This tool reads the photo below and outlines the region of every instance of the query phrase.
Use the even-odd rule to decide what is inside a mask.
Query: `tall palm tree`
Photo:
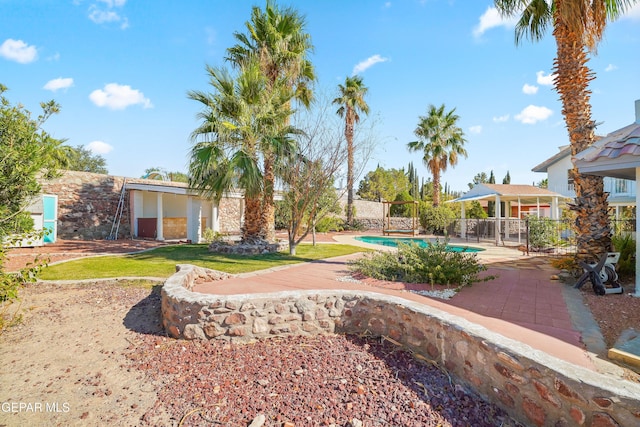
[[[333,100],[333,104],[340,105],[336,113],[345,119],[345,128],[344,133],[347,144],[347,224],[351,225],[353,221],[353,197],[354,175],[354,125],[360,121],[360,113],[369,114],[369,107],[364,99],[369,89],[364,85],[362,77],[356,75],[351,77],[346,77],[344,85],[339,83],[339,96]]]
[[[562,110],[569,135],[572,157],[595,142],[594,125],[591,114],[589,82],[595,78],[594,74],[587,65],[589,53],[594,53],[603,36],[606,24],[620,16],[636,0],[556,0],[549,2],[545,0],[494,0],[497,9],[505,16],[520,16],[516,27],[515,40],[518,45],[524,36],[535,42],[543,38],[548,27],[552,27],[557,47],[557,55],[554,63],[555,85],[563,106]],[[574,181],[576,196],[575,202],[571,207],[576,213],[577,249],[579,259],[598,258],[610,249],[611,244],[607,196],[604,190],[602,177],[582,175],[574,166],[571,175]]]
[[[305,30],[305,18],[292,8],[281,9],[271,1],[267,1],[265,10],[253,6],[251,18],[246,24],[247,33],[234,32],[237,44],[227,50],[227,60],[236,68],[250,61],[257,61],[267,80],[266,90],[272,90],[276,87],[280,90],[290,90],[291,98],[306,107],[310,105],[312,98],[311,83],[316,79],[314,67],[307,57],[313,50],[310,36]],[[262,152],[264,177],[261,211],[263,237],[270,242],[275,239],[275,214],[274,193],[278,147],[265,145]],[[280,132],[289,128],[289,115],[282,120]],[[281,139],[273,138],[273,142],[277,143]]]
[[[468,157],[464,145],[466,141],[462,130],[457,124],[459,116],[455,114],[455,109],[445,113],[445,105],[443,104],[438,108],[430,104],[427,116],[420,116],[418,125],[413,133],[420,139],[407,144],[410,152],[423,151],[423,161],[433,176],[433,206],[439,206],[440,200],[440,173],[446,171],[449,165],[454,166],[458,163],[458,156]]]
[[[262,238],[261,195],[263,191],[263,172],[260,167],[259,156],[265,145],[275,145],[281,147],[287,144],[286,131],[274,131],[289,113],[287,92],[266,90],[267,80],[256,61],[244,65],[235,78],[225,69],[207,67],[211,85],[216,90],[213,94],[197,91],[189,91],[188,98],[202,103],[203,109],[198,116],[203,122],[192,132],[191,138],[195,143],[191,151],[190,174],[190,186],[205,196],[220,199],[224,192],[234,187],[242,188],[245,193],[243,240],[254,240]],[[271,140],[276,138],[277,144]]]

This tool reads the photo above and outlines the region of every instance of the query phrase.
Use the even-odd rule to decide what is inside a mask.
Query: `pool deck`
[[[596,371],[618,375],[620,371],[616,366],[601,359],[598,355],[605,351],[599,341],[602,337],[588,309],[583,306],[580,291],[551,278],[556,272],[545,257],[525,256],[517,249],[486,244],[479,244],[451,239],[450,243],[481,247],[486,250],[477,253],[479,258],[488,268],[486,274],[497,275],[495,279],[465,288],[449,301],[425,296],[407,291],[404,284],[395,282],[383,282],[377,286],[367,282],[338,281],[349,275],[348,262],[361,255],[356,254],[244,274],[223,281],[204,283],[197,286],[193,291],[221,295],[275,292],[293,290],[323,290],[334,289],[371,291],[395,296],[430,306],[461,317],[507,337],[521,342],[563,360]],[[381,250],[394,250],[378,245],[368,244],[354,239],[355,235],[340,235],[335,237],[336,242]]]

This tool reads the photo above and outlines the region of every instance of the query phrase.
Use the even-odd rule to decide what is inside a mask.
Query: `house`
[[[633,186],[635,197],[635,205],[640,204],[640,198],[638,194],[637,187],[640,180],[640,100],[635,100],[635,121],[629,125],[610,133],[605,137],[595,142],[592,146],[577,154],[573,159],[579,171],[584,174],[591,174],[610,178],[634,181]],[[636,285],[635,296],[640,297],[640,245],[636,244]],[[640,229],[640,217],[636,215],[635,230]]]
[[[200,242],[205,229],[209,228],[220,233],[240,234],[243,218],[243,195],[239,192],[229,192],[218,202],[201,197],[184,183],[122,177],[75,171],[64,171],[60,177],[41,182],[42,193],[56,196],[57,217],[51,227],[55,227],[56,236],[65,239],[80,239],[84,240],[130,238],[149,238],[159,240],[178,240]]]
[[[547,173],[548,185],[548,189],[571,199],[575,198],[575,193],[573,181],[570,177],[569,172],[573,167],[570,145],[559,147],[559,152],[533,168],[533,172]],[[608,201],[610,206],[615,208],[616,214],[616,218],[619,218],[623,207],[630,206],[635,206],[635,199],[636,195],[634,182],[628,179],[612,177],[604,177],[604,191],[609,193]]]

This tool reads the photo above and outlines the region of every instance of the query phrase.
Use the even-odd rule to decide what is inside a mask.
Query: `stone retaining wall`
[[[640,385],[611,376],[606,376],[555,358],[521,343],[504,337],[454,315],[401,298],[369,292],[331,290],[325,291],[294,291],[265,294],[232,295],[226,296],[191,292],[196,283],[222,279],[229,275],[189,265],[178,265],[176,273],[165,282],[162,291],[162,315],[164,328],[174,338],[197,339],[224,339],[241,342],[278,336],[368,332],[376,336],[386,336],[442,366],[457,379],[473,389],[484,398],[499,405],[514,418],[527,425],[544,426],[640,426]]]

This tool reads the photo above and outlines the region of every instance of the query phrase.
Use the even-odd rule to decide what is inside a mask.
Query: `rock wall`
[[[61,177],[48,181],[41,182],[42,192],[46,194],[54,194],[58,196],[58,237],[65,239],[80,239],[84,240],[103,239],[109,236],[118,205],[120,194],[125,178],[100,174],[72,171],[65,171]],[[118,238],[122,238],[131,236],[128,205],[128,196],[126,202],[119,228]]]
[[[547,426],[588,425],[593,426],[640,426],[640,384],[600,374],[555,358],[460,318],[427,306],[399,298],[375,293],[333,290],[325,291],[299,291],[262,294],[222,296],[190,292],[196,282],[224,279],[228,275],[189,265],[178,265],[178,271],[165,282],[162,291],[162,315],[164,328],[172,337],[191,339],[223,339],[242,342],[265,338],[292,335],[368,332],[377,336],[386,336],[444,368],[457,380],[472,388],[486,399],[500,406],[514,418],[526,425]]]
[[[55,179],[41,182],[42,192],[46,194],[53,194],[58,196],[58,213],[57,234],[59,238],[66,239],[96,240],[105,238],[110,235],[125,178],[129,183],[134,179],[93,173],[74,171],[64,171],[63,175]],[[220,232],[227,234],[236,234],[240,232],[242,215],[242,198],[222,198],[219,205]],[[184,238],[186,234],[186,217],[179,218],[165,218],[165,239]],[[125,192],[124,207],[119,225],[117,238],[131,238],[129,192]],[[135,179],[139,181],[154,182],[149,180]],[[176,182],[172,185],[184,185]]]

